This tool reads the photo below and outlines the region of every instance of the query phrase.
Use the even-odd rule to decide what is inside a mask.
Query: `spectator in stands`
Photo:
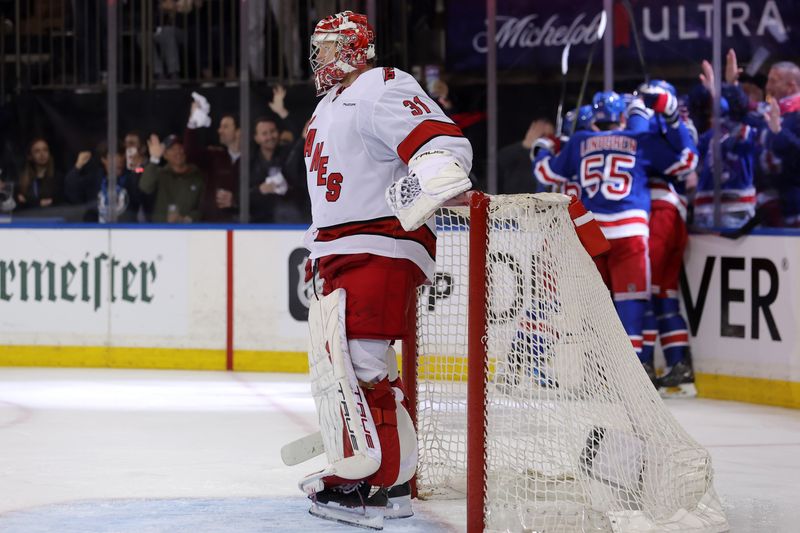
[[[265,38],[266,6],[266,2],[247,2],[246,6],[248,11],[247,16],[248,45],[247,49],[248,53],[248,63],[250,71],[250,76],[252,81],[263,81],[265,74],[264,68],[265,64]]]
[[[291,145],[295,139],[299,137],[303,128],[302,122],[297,122],[285,106],[286,89],[281,85],[276,85],[272,90],[272,99],[268,105],[270,110],[281,120],[276,122],[279,129],[279,144],[283,146]]]
[[[283,219],[283,212],[276,217],[276,221],[286,223],[311,223],[311,208],[307,185],[307,177],[304,150],[307,132],[310,120],[305,123],[300,136],[288,151],[283,167],[284,176],[288,185],[288,191],[283,204],[289,203],[293,206],[291,219]]]
[[[739,85],[748,98],[748,114],[755,114],[765,100],[765,93],[764,89],[765,81],[761,81],[764,77],[763,75],[753,76],[749,76],[744,74],[738,77]],[[763,121],[763,117],[759,116],[757,117]]]
[[[137,130],[132,130],[125,134],[123,139],[125,150],[126,168],[137,175],[137,183],[148,161],[149,157],[143,135]],[[139,193],[139,198],[140,206],[138,216],[138,220],[142,222],[151,220],[155,200],[154,196],[142,194],[137,185],[136,189]]]
[[[280,30],[278,34],[282,47],[284,64],[289,78],[301,79],[303,75],[301,66],[304,59],[302,55],[302,47],[300,39],[300,32],[299,15],[300,11],[299,2],[283,2],[276,0],[270,0],[269,4],[274,15],[276,24]],[[326,11],[316,11],[318,17],[337,12],[337,8]],[[342,2],[345,4],[350,2]]]
[[[27,152],[25,165],[20,175],[15,198],[18,209],[32,208],[37,207],[43,208],[58,204],[62,200],[63,184],[63,177],[60,172],[56,170],[47,141],[43,138],[35,138],[30,144]]]
[[[240,146],[240,131],[237,117],[232,114],[223,114],[217,130],[220,146],[202,146],[197,129],[210,126],[211,122],[209,115],[210,105],[206,99],[197,93],[193,93],[194,100],[184,134],[184,144],[188,160],[202,170],[207,179],[201,207],[202,220],[209,222],[234,222],[237,216],[238,196],[239,161],[241,153]]]
[[[450,98],[448,85],[442,79],[436,79],[430,83],[429,90],[430,96],[438,103],[441,108],[448,116],[452,116],[456,111],[455,106]]]
[[[159,13],[153,38],[154,45],[152,50],[153,74],[157,82],[167,80],[174,82],[180,77],[180,47],[186,45],[186,34],[184,29],[177,26],[176,20],[178,15],[188,13],[192,10],[193,4],[192,0],[159,0]]]
[[[142,134],[136,130],[132,130],[125,134],[123,141],[125,150],[126,168],[141,175],[147,162],[146,148]]]
[[[0,178],[0,214],[7,214],[13,211],[16,206],[13,193],[14,184],[9,182],[5,182]]]
[[[756,194],[754,184],[758,134],[756,129],[748,125],[745,121],[748,110],[748,97],[738,83],[739,71],[734,50],[728,50],[725,75],[720,102],[720,154],[722,181],[719,185],[719,227],[730,229],[739,229],[755,216]],[[694,224],[701,227],[715,227],[715,188],[714,158],[712,147],[714,129],[708,129],[699,138],[698,147],[701,163],[698,167],[699,178],[694,199]],[[709,62],[703,60],[700,80],[713,101],[715,73]]]
[[[281,168],[286,155],[279,143],[279,132],[276,120],[268,117],[262,117],[256,120],[254,131],[254,140],[258,148],[252,159],[250,174],[250,189],[251,221],[258,223],[274,222],[276,205],[287,193],[288,185]]]
[[[543,118],[538,118],[531,122],[523,139],[498,150],[498,179],[501,192],[506,194],[525,193],[532,193],[538,190],[537,181],[532,176],[532,166],[530,152],[534,142],[541,137],[553,136],[555,132],[552,122]]]
[[[766,137],[766,148],[781,161],[779,174],[774,180],[780,194],[785,225],[792,227],[800,227],[800,66],[791,62],[778,62],[770,69],[766,88],[768,107],[764,115],[768,130]]]
[[[231,28],[238,27],[238,18],[236,14],[236,5],[240,2],[227,2],[219,0],[205,1],[195,0],[200,31],[194,38],[200,40],[199,50],[201,73],[202,79],[211,80],[218,77],[233,81],[236,77],[236,67],[234,59],[234,49],[238,49],[239,33],[231,31]]]
[[[13,151],[8,142],[3,141],[0,147],[0,214],[9,213],[16,207],[16,203],[13,192],[17,178],[17,168],[13,161]]]
[[[162,144],[157,135],[151,135],[148,141],[148,150],[150,154],[150,162],[146,166],[139,183],[140,190],[146,194],[155,194],[155,206],[152,221],[162,223],[190,223],[200,220],[200,206],[205,186],[205,178],[197,167],[188,163],[182,140],[176,135],[169,135]],[[167,162],[166,166],[160,168],[159,164],[162,155]]]
[[[70,203],[87,205],[83,218],[84,222],[106,222],[110,221],[108,186],[109,162],[107,141],[101,141],[95,149],[95,157],[99,159],[101,165],[91,164],[92,155],[91,151],[83,151],[79,153],[74,166],[65,176],[65,196]],[[117,193],[115,213],[117,221],[122,222],[145,221],[144,213],[141,212],[143,195],[140,191],[138,185],[140,174],[134,172],[125,167],[125,158],[122,146],[118,144],[115,160],[117,180],[116,189]]]

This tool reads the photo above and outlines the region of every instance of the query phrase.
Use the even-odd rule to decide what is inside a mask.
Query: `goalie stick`
[[[302,437],[286,444],[281,448],[281,457],[285,465],[289,466],[293,466],[309,460],[322,454],[325,453],[324,443],[322,438],[321,431],[316,432]]]
[[[644,56],[636,20],[634,14],[633,8],[629,0],[622,0],[622,4],[628,16],[630,23],[638,58],[644,79],[644,83],[649,83],[650,78]]]
[[[561,62],[562,84],[560,97],[557,110],[556,123],[556,137],[560,138],[563,128],[563,110],[566,94],[567,79],[569,54],[571,43],[568,42],[562,53]]]
[[[593,59],[597,45],[602,39],[605,33],[607,21],[607,15],[604,9],[600,14],[600,19],[597,30],[596,39],[590,47],[588,61],[585,68],[584,74],[578,96],[577,103],[575,109],[575,115],[577,116],[581,107],[593,61]],[[572,126],[570,133],[571,136],[575,133],[577,125],[577,120],[574,120]]]

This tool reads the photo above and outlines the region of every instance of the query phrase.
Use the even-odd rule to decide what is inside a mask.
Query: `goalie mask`
[[[374,46],[374,32],[365,15],[347,11],[322,19],[316,26],[310,42],[310,61],[318,96],[323,95],[344,79],[346,75],[366,66],[367,61],[375,57]]]

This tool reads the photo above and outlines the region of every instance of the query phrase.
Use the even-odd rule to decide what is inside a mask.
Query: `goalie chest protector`
[[[409,259],[419,266],[428,278],[432,280],[435,263],[436,240],[433,220],[413,232],[405,232],[385,201],[385,190],[396,180],[408,174],[408,160],[421,149],[442,148],[449,150],[468,171],[471,167],[472,151],[469,143],[458,128],[410,75],[397,69],[376,67],[364,72],[347,88],[337,86],[327,93],[318,104],[309,124],[304,149],[308,188],[312,206],[313,225],[306,240],[313,258],[337,254],[370,253],[383,256]]]

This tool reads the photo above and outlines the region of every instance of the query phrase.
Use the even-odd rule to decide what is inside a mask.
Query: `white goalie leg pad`
[[[300,482],[301,489],[307,492],[317,492],[319,485],[314,479],[334,475],[344,479],[361,480],[375,473],[381,465],[381,448],[373,418],[358,382],[351,362],[345,328],[345,316],[346,296],[344,289],[338,289],[327,296],[312,300],[309,311],[309,323],[311,342],[309,353],[309,363],[312,393],[316,403],[324,445],[329,464],[321,475],[315,474]],[[344,457],[343,431],[345,432],[353,451],[352,457]]]
[[[448,200],[470,189],[471,185],[467,172],[448,150],[434,149],[417,154],[409,162],[409,175],[398,180],[386,190],[386,201],[406,231],[412,231],[423,225],[433,214],[436,210]]]
[[[393,485],[398,485],[409,481],[414,475],[416,471],[418,459],[418,446],[417,435],[411,418],[405,407],[401,404],[404,397],[403,392],[397,387],[393,388],[397,405],[396,415],[398,436],[400,445],[400,463],[399,467],[398,478]]]

